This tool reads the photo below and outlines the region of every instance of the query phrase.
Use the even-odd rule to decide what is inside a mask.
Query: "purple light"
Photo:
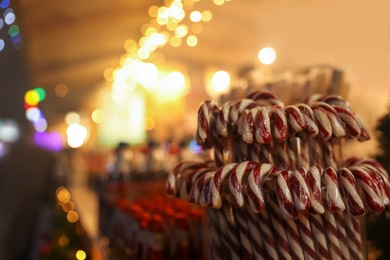
[[[34,141],[36,145],[44,149],[56,152],[61,150],[62,146],[61,135],[57,132],[52,132],[48,133],[44,132],[37,132],[35,133],[34,134]]]

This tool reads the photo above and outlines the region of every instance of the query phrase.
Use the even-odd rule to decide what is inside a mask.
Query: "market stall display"
[[[220,106],[215,101],[207,100],[201,104],[198,113],[198,126],[195,136],[196,141],[206,150],[210,150],[210,160],[185,161],[178,164],[169,174],[166,183],[166,194],[207,208],[208,226],[210,230],[210,259],[317,259],[364,259],[366,254],[360,223],[361,216],[368,211],[381,213],[389,203],[390,189],[388,174],[378,162],[370,158],[343,158],[342,149],[345,139],[364,141],[370,140],[370,136],[363,122],[346,101],[339,96],[333,95],[313,95],[298,103],[286,105],[273,94],[268,92],[253,92],[246,97],[236,101],[227,101]]]

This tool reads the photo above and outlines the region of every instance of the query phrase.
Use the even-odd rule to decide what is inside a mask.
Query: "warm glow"
[[[202,20],[203,22],[207,22],[211,21],[212,17],[212,13],[210,11],[206,10],[207,11],[203,11],[202,14]]]
[[[60,240],[58,241],[60,246],[63,247],[67,246],[69,244],[69,240],[66,236],[62,236],[58,239]]]
[[[190,20],[193,22],[200,22],[202,20],[202,16],[201,12],[197,11],[192,11],[194,12],[191,12],[190,16]]]
[[[76,257],[78,260],[82,260],[86,259],[86,253],[82,250],[78,250],[76,253]]]
[[[230,82],[230,74],[225,71],[217,71],[213,76],[210,83],[208,88],[207,91],[209,95],[214,96],[222,94],[227,92],[229,88]]]
[[[276,58],[276,54],[274,50],[275,49],[269,48],[271,47],[267,47],[262,49],[261,49],[258,54],[258,59],[259,57],[260,62],[266,65],[272,64],[275,60]]]
[[[186,42],[189,47],[194,47],[196,46],[198,42],[198,38],[194,35],[191,35],[187,37]]]
[[[180,38],[185,36],[186,34],[187,36],[188,31],[188,27],[185,25],[181,25],[177,27],[175,31],[175,35]]]
[[[157,68],[154,64],[150,63],[140,63],[137,67],[136,74],[136,80],[147,89],[152,90],[154,87],[158,76],[158,72]]]
[[[59,187],[57,190],[56,194],[57,196],[57,200],[62,203],[64,203],[70,200],[70,194],[67,189],[63,187]]]
[[[225,0],[213,0],[214,4],[218,5],[219,6],[224,4]]]
[[[69,212],[73,210],[74,210],[75,207],[73,202],[69,200],[70,201],[65,202],[62,206],[62,207],[64,211],[65,212]]]
[[[55,88],[55,94],[59,97],[65,97],[67,95],[68,91],[68,87],[64,84],[58,84]]]
[[[103,110],[99,109],[95,109],[92,113],[91,117],[94,123],[99,124],[103,122],[104,118],[104,114]]]
[[[67,214],[67,219],[70,223],[74,223],[78,221],[79,217],[78,213],[75,211],[69,211]]]
[[[73,112],[68,112],[65,116],[65,122],[69,125],[74,124],[78,124],[80,121],[80,115],[76,112],[71,111]]]
[[[67,131],[67,141],[68,145],[72,148],[77,148],[82,146],[87,136],[87,130],[84,126],[77,124],[72,124],[68,126]]]
[[[149,58],[150,54],[150,52],[145,48],[140,48],[137,53],[137,54],[139,58],[144,60],[148,58]]]
[[[129,104],[129,115],[128,119],[129,133],[128,132],[129,137],[133,139],[134,140],[143,140],[145,135],[144,128],[145,103],[143,97],[139,95],[134,95],[130,97]]]
[[[183,74],[177,71],[173,72],[171,72],[167,77],[167,85],[171,88],[178,91],[182,89],[184,87],[185,79]]]
[[[157,17],[158,9],[159,9],[158,6],[152,6],[148,9],[148,13],[150,17]]]
[[[172,47],[178,47],[180,46],[182,42],[181,38],[174,36],[172,36],[170,40],[170,43]]]

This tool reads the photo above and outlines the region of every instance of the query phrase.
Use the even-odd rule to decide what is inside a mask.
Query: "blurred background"
[[[258,89],[271,90],[287,103],[301,100],[316,92],[341,95],[361,117],[372,134],[372,140],[363,143],[353,142],[345,148],[346,155],[366,156],[378,153],[378,143],[375,130],[380,119],[389,112],[390,62],[390,2],[383,0],[368,1],[304,0],[289,1],[221,0],[205,0],[95,1],[1,0],[0,5],[0,157],[5,156],[13,143],[29,134],[34,145],[55,154],[57,163],[55,174],[61,188],[66,187],[84,214],[84,227],[89,236],[98,239],[97,210],[98,178],[116,170],[120,143],[126,144],[126,156],[131,162],[123,172],[167,172],[180,159],[193,156],[199,149],[193,141],[199,104],[206,99],[215,99],[221,104],[226,100],[243,98],[247,92]]]

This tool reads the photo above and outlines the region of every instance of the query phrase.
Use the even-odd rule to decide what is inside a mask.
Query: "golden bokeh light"
[[[199,11],[192,11],[190,14],[190,19],[191,21],[197,23],[195,22],[200,22],[202,19],[202,13]]]
[[[203,22],[207,22],[211,21],[212,17],[212,15],[211,11],[207,10],[205,11],[203,11],[202,14],[202,20]]]
[[[198,38],[194,35],[191,35],[187,37],[186,42],[189,47],[194,47],[196,46],[198,42]]]
[[[80,116],[77,112],[71,111],[72,112],[68,112],[65,116],[65,122],[69,125],[74,124],[78,124],[80,121]]]
[[[99,124],[103,122],[104,118],[104,114],[103,110],[100,109],[96,109],[92,112],[91,117],[94,123]]]
[[[137,53],[138,57],[143,60],[147,59],[150,55],[150,53],[147,49],[143,48],[140,48]]]
[[[225,0],[213,0],[214,4],[220,6],[224,4]]]
[[[269,47],[264,47],[266,48],[261,49],[258,54],[258,58],[260,61],[262,63],[266,65],[272,64],[275,61],[276,57],[276,53],[273,48]]]
[[[70,193],[68,191],[65,187],[61,187],[59,188],[58,188],[56,193],[57,197],[57,200],[62,203],[64,203],[70,200]]]
[[[188,27],[186,25],[182,24],[183,25],[178,26],[175,31],[175,35],[180,38],[181,38],[187,35],[188,31]]]
[[[58,242],[61,247],[65,247],[69,244],[69,240],[66,236],[62,236],[60,237]]]
[[[64,212],[68,212],[67,213],[73,210],[74,210],[75,207],[73,202],[69,200],[67,201],[64,203],[63,203],[62,207]]]
[[[172,47],[179,47],[182,43],[182,42],[181,38],[174,36],[172,36],[170,40],[170,43]]]
[[[78,213],[77,212],[72,210],[73,211],[69,211],[67,214],[67,219],[70,223],[74,223],[78,221],[79,217]]]
[[[148,10],[148,12],[149,16],[155,18],[153,17],[157,17],[159,8],[157,7],[159,6],[151,6]]]
[[[113,70],[112,68],[108,68],[104,70],[103,75],[105,79],[105,80],[110,82],[113,81]]]
[[[58,84],[55,88],[55,94],[59,97],[65,97],[67,95],[68,91],[68,87],[64,84]]]
[[[79,260],[85,260],[87,256],[85,252],[82,250],[78,250],[76,253],[76,258]]]

